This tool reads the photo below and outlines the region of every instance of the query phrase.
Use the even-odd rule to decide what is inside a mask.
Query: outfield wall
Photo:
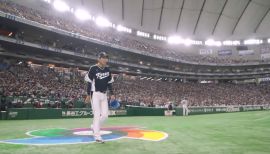
[[[14,120],[37,119],[50,119],[73,118],[89,118],[93,116],[91,108],[85,108],[63,109],[52,109],[44,108],[40,109],[26,108],[10,108],[7,112],[3,111],[1,112],[0,117],[1,120]],[[208,114],[222,113],[235,112],[256,111],[269,110],[270,106],[256,105],[251,106],[239,106],[217,107],[189,107],[189,115]],[[110,110],[109,116],[165,116],[166,108],[139,107],[137,106],[127,106],[127,110]],[[173,111],[173,115],[179,116],[183,116],[183,108],[176,108]]]
[[[0,117],[1,115],[0,119],[5,120],[17,120],[36,119],[52,119],[71,118],[89,118],[93,116],[92,111],[92,110],[88,108],[84,108],[64,109],[53,109],[43,108],[39,109],[27,108],[12,108],[5,112],[1,112]],[[109,116],[125,116],[127,115],[127,111],[125,110],[110,110],[109,112]]]
[[[238,106],[210,107],[189,107],[189,115],[208,114],[222,113],[235,112],[254,111],[269,110],[270,108],[269,106],[257,105],[253,105],[251,106]],[[131,106],[127,106],[127,115],[130,116],[164,116],[167,109],[165,108],[159,108],[145,107]],[[179,116],[183,116],[183,109],[181,108],[175,108],[173,111],[173,115]]]

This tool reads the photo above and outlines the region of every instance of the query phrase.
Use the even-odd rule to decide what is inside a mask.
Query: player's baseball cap
[[[101,58],[109,58],[108,54],[105,52],[100,52],[98,55],[99,60]]]

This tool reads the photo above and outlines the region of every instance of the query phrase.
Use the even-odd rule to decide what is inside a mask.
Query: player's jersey
[[[111,83],[112,85],[113,79],[111,75],[110,69],[108,67],[102,68],[101,69],[98,65],[94,65],[92,66],[91,66],[88,72],[85,77],[85,81],[89,82],[88,83],[87,93],[90,94],[90,91],[95,92],[97,91],[102,92],[106,92],[109,88],[110,93],[113,93]]]
[[[183,107],[187,107],[188,105],[188,101],[186,100],[182,100],[181,103]]]

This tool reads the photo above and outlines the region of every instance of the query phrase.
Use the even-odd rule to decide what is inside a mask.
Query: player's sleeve
[[[90,67],[90,68],[87,74],[86,74],[84,79],[87,83],[87,94],[90,95],[91,93],[92,84],[94,77],[94,71],[93,67]]]
[[[85,76],[84,80],[89,83],[89,82],[92,83],[94,78],[94,71],[93,67],[90,67],[89,71],[88,72]]]
[[[114,81],[113,77],[112,76],[110,71],[109,76],[108,87],[110,94],[114,95],[112,94],[114,94],[113,91],[112,84]]]

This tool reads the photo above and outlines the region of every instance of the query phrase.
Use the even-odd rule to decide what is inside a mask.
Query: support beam
[[[249,0],[241,14],[236,23],[232,31],[232,34],[234,34],[237,26],[242,17],[246,10],[252,0]]]
[[[143,22],[144,8],[144,0],[142,1],[142,5],[141,18],[141,26],[143,26]]]
[[[254,33],[257,33],[257,31],[263,21],[270,11],[270,8],[268,8],[268,9],[261,19],[260,22],[259,22],[254,30]]]
[[[101,0],[102,5],[102,9],[103,15],[105,13],[104,6],[104,0]]]
[[[177,32],[180,24],[180,20],[182,16],[182,13],[185,2],[185,0],[183,0],[182,3],[179,15],[177,22],[176,28],[176,32]]]
[[[204,0],[203,4],[200,10],[200,12],[198,18],[196,22],[196,24],[193,31],[193,35],[196,33],[197,27],[200,20],[201,15],[203,11],[203,10],[206,0]]]
[[[212,34],[213,35],[215,31],[219,21],[223,13],[225,7],[226,7],[228,0],[226,0],[219,15],[217,20],[215,24],[213,29]]]
[[[162,21],[162,17],[164,6],[164,0],[162,0],[161,12],[160,15],[158,27],[158,30],[160,30],[161,23]]]
[[[125,18],[124,13],[124,0],[122,0],[122,20],[126,19]]]

